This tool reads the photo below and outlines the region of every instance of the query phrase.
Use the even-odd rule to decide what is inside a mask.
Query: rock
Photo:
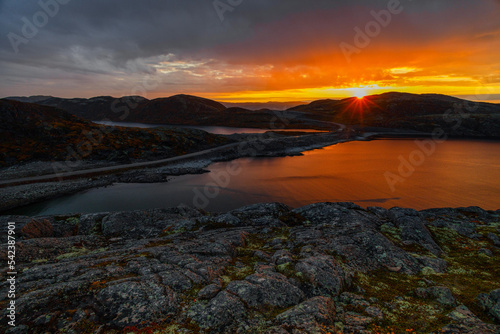
[[[497,289],[490,291],[489,295],[491,299],[495,302],[499,302],[500,300],[500,289]]]
[[[453,295],[452,295],[451,291],[448,287],[440,286],[434,286],[436,287],[424,288],[417,288],[415,292],[416,295],[421,298],[430,298],[435,300],[442,305],[446,307],[451,307],[456,306],[457,302]]]
[[[186,227],[185,219],[193,217],[200,216],[199,212],[180,207],[171,209],[159,209],[144,211],[118,212],[112,213],[106,216],[102,220],[102,232],[105,237],[115,237],[119,236],[124,238],[141,239],[154,237],[160,235],[164,230],[168,229],[174,232],[178,227],[177,222],[181,222],[182,227]]]
[[[491,240],[495,246],[500,246],[500,237],[499,237],[495,234],[490,232],[490,233],[487,234],[487,238]]]
[[[54,235],[54,231],[51,223],[48,220],[44,219],[42,221],[36,220],[32,220],[21,228],[21,233],[24,237],[26,239],[53,237]]]
[[[197,303],[190,308],[187,315],[203,329],[207,330],[209,329],[218,333],[233,333],[238,323],[246,314],[245,308],[242,302],[234,295],[226,291],[222,291],[205,305],[201,303]]]
[[[289,212],[292,209],[286,205],[279,203],[264,203],[262,204],[256,204],[250,205],[234,210],[229,213],[247,224],[254,226],[278,226],[282,225],[278,218],[283,215]]]
[[[394,309],[404,310],[410,317],[423,318],[415,313],[407,295],[400,288],[392,290],[391,284],[401,284],[401,288],[415,289],[414,283],[421,287],[414,293],[424,299],[417,303],[442,311],[457,304],[448,286],[435,286],[441,281],[436,273],[446,272],[447,261],[415,246],[409,254],[402,243],[419,242],[433,246],[424,230],[429,228],[436,243],[450,248],[473,242],[468,236],[460,236],[454,231],[495,231],[499,216],[494,212],[472,212],[453,209],[426,210],[419,212],[403,209],[363,209],[351,203],[319,203],[292,210],[277,203],[253,205],[224,214],[203,213],[183,207],[169,209],[62,216],[36,217],[39,222],[46,220],[52,225],[54,236],[49,238],[18,239],[16,243],[16,266],[19,271],[16,294],[19,317],[17,327],[20,332],[59,332],[76,333],[79,326],[93,326],[92,331],[102,332],[109,327],[121,332],[127,327],[147,331],[150,324],[164,320],[173,322],[168,331],[179,333],[210,333],[321,333],[325,332],[366,333],[380,326],[392,326]],[[450,313],[449,322],[443,329],[451,333],[494,333],[500,327],[480,321],[471,313],[459,307]],[[477,296],[477,306],[498,322],[500,290]],[[478,275],[477,280],[471,281],[472,289],[482,288],[490,282]],[[21,216],[16,226],[16,234],[33,219]],[[447,260],[460,263],[461,252],[450,251]],[[6,263],[7,253],[5,247],[0,250],[0,259]],[[8,290],[9,282],[0,280],[0,290]],[[431,325],[440,324],[444,317],[440,315],[436,319]],[[478,269],[463,262],[463,270]],[[80,227],[77,236],[69,236],[76,226]],[[3,216],[0,221],[11,221],[13,216]],[[490,262],[495,259],[481,255],[481,259]],[[434,282],[420,274],[431,274]],[[9,329],[0,324],[0,333]],[[5,308],[0,315],[5,318]]]
[[[346,325],[358,331],[366,328],[366,326],[367,326],[373,322],[373,318],[365,316],[362,315],[354,312],[346,312],[345,317]]]
[[[441,331],[445,333],[468,333],[472,334],[476,333],[487,334],[494,334],[498,333],[498,327],[494,325],[485,323],[483,322],[466,307],[464,305],[460,305],[447,315],[452,321],[452,323],[442,328]]]
[[[425,256],[421,256],[417,257],[417,259],[422,265],[423,266],[427,268],[431,268],[434,272],[435,273],[445,273],[447,268],[447,263],[444,259],[438,258],[432,258]]]
[[[343,304],[348,305],[354,306],[355,307],[365,308],[371,304],[365,300],[362,296],[349,292],[343,292],[340,296],[340,300]]]
[[[480,248],[478,252],[486,255],[490,257],[492,257],[493,256],[493,252],[490,250],[486,248]]]
[[[364,211],[364,209],[352,203],[315,203],[293,210],[292,212],[299,214],[309,221],[313,224],[335,224],[350,217],[350,221],[353,217],[359,218],[365,216],[359,213]]]
[[[500,288],[495,290],[491,290],[489,294],[483,294],[485,293],[479,294],[476,298],[476,302],[482,309],[493,317],[496,321],[496,322],[500,323]]]
[[[389,210],[385,209],[386,208],[374,207],[367,207],[367,211],[374,214],[379,218],[389,218]]]
[[[293,261],[293,256],[289,251],[283,250],[279,250],[275,252],[271,259],[272,263],[276,264],[277,265],[281,265]]]
[[[158,274],[163,284],[170,287],[172,289],[179,292],[186,291],[192,289],[193,285],[192,280],[186,275],[186,271],[182,270],[172,270],[159,272]],[[192,273],[191,272],[191,276],[196,274]]]
[[[436,243],[433,239],[432,236],[422,221],[420,213],[411,209],[394,208],[389,210],[389,216],[393,221],[401,230],[401,239],[404,243],[421,245],[422,246],[437,256],[441,255],[443,251]]]
[[[333,300],[327,297],[320,297],[314,297],[305,301],[298,305],[280,314],[275,318],[274,322],[278,324],[306,329],[319,324],[320,325],[329,326],[334,325],[336,312]]]
[[[264,334],[291,334],[288,331],[281,327],[275,326],[276,327],[272,327],[262,332]]]
[[[301,274],[305,282],[304,286],[309,296],[338,296],[344,289],[350,285],[351,281],[351,274],[345,272],[343,268],[337,263],[333,257],[325,255],[310,257],[298,261],[295,267],[295,271]]]
[[[213,220],[215,223],[232,225],[233,226],[240,226],[242,225],[242,221],[240,219],[233,215],[229,213],[227,213],[225,214],[219,215],[213,218]]]
[[[216,284],[211,284],[207,286],[206,286],[199,291],[197,296],[199,300],[200,299],[203,299],[208,300],[214,298],[220,291],[220,286]]]
[[[179,306],[176,297],[172,292],[166,291],[160,286],[155,283],[154,282],[124,282],[108,286],[97,293],[96,299],[102,306],[106,316],[110,318],[110,324],[121,327],[139,325],[144,322],[154,322],[159,318],[177,310]]]
[[[394,207],[388,210],[388,218],[395,222],[396,222],[402,218],[407,217],[415,217],[419,218],[422,217],[422,216],[420,212],[413,209],[407,208]]]
[[[373,306],[370,306],[366,308],[365,311],[368,315],[374,318],[376,318],[380,320],[383,320],[384,318],[383,312],[378,308]]]
[[[80,217],[78,228],[78,234],[83,235],[100,234],[102,230],[101,222],[103,218],[110,213],[96,213],[94,214],[85,214]]]
[[[30,333],[29,327],[25,325],[17,325],[14,327],[12,327],[5,331],[5,334],[26,334]]]
[[[397,270],[407,274],[415,274],[421,270],[421,266],[416,259],[395,245],[379,232],[365,225],[361,224],[361,226],[352,225],[344,228],[333,229],[325,236],[331,241],[323,248],[332,250],[345,258],[347,263],[355,270],[366,272],[372,270],[401,267]]]
[[[264,273],[254,274],[246,277],[244,281],[233,281],[228,284],[227,291],[237,296],[250,307],[257,308],[264,306],[270,306],[278,308],[283,308],[298,304],[304,299],[304,293],[298,288],[290,283],[284,275],[277,273],[269,273]]]

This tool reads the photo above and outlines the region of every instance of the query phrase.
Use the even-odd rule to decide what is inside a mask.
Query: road
[[[197,152],[175,157],[159,160],[144,162],[113,166],[96,168],[83,170],[38,176],[13,179],[0,181],[0,188],[10,186],[31,183],[36,183],[54,181],[82,177],[92,177],[92,176],[105,174],[136,169],[166,165],[180,162],[194,158],[198,158],[204,155],[210,154],[235,147],[242,143],[237,142],[202,151]]]
[[[75,171],[52,174],[30,177],[19,178],[0,181],[0,188],[24,184],[57,181],[82,177],[90,177],[98,175],[109,174],[118,172],[151,167],[168,165],[169,164],[176,163],[195,158],[236,147],[242,144],[241,142],[237,142],[206,150],[170,158],[159,160],[121,165],[88,169]],[[304,120],[310,123],[316,123],[322,126],[326,123],[331,124],[337,127],[339,132],[343,131],[346,127],[345,125],[332,122],[324,122],[308,118],[306,113],[295,111],[287,111],[287,117],[294,119],[299,119]]]

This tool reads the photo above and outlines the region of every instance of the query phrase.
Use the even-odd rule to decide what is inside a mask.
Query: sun
[[[359,99],[363,99],[367,94],[366,90],[362,88],[354,88],[356,89],[352,89],[354,97],[357,97]]]

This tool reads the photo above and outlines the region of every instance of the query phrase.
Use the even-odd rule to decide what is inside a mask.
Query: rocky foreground
[[[142,211],[42,217],[1,216],[2,264],[7,264],[6,243],[7,222],[16,221],[17,251],[17,327],[7,326],[6,315],[8,282],[1,281],[0,307],[3,313],[0,327],[8,333],[353,333],[500,333],[500,211],[485,211],[477,207],[418,211],[400,208],[386,209],[373,207],[366,210],[351,203],[319,203],[292,210],[281,203],[251,205],[223,214],[210,214],[186,207]]]

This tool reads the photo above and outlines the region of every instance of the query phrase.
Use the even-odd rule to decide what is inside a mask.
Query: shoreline
[[[61,180],[55,175],[38,176],[34,178],[46,180],[25,183],[14,180],[15,184],[11,185],[5,185],[9,180],[0,180],[0,216],[6,212],[53,199],[74,194],[91,189],[110,186],[115,183],[155,183],[168,182],[170,177],[194,174],[207,173],[206,167],[216,162],[229,161],[247,157],[273,157],[296,156],[300,155],[304,152],[353,141],[365,141],[399,139],[405,140],[429,138],[431,134],[405,133],[384,133],[369,132],[347,138],[342,138],[346,133],[329,133],[311,134],[294,137],[278,137],[262,139],[263,134],[240,134],[235,136],[241,141],[211,149],[171,158],[147,162],[92,168],[91,162],[87,162],[89,168],[72,172],[76,175],[65,177]],[[255,154],[247,154],[251,148]],[[95,165],[101,165],[104,163],[99,161]],[[39,168],[42,163],[34,164]],[[490,139],[476,138],[478,140],[488,140]],[[464,138],[449,138],[458,140]],[[32,178],[23,178],[27,181]]]
[[[214,162],[228,161],[248,157],[272,157],[295,156],[300,155],[304,152],[350,141],[364,139],[342,139],[343,133],[320,133],[293,137],[283,136],[274,137],[270,134],[244,135],[242,136],[251,139],[177,157],[153,161],[103,167],[74,171],[63,177],[53,174],[18,179],[0,180],[0,215],[6,211],[56,198],[73,194],[86,190],[110,185],[117,182],[128,183],[154,183],[167,181],[169,176],[176,176],[205,173],[205,168]]]

